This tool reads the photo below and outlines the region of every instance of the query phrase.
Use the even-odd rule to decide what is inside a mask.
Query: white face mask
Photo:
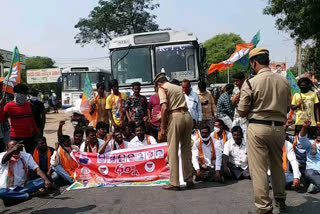
[[[220,132],[220,128],[216,127],[214,127],[214,132],[217,132],[215,133]]]
[[[201,135],[201,139],[206,142],[210,140],[210,136],[206,138],[203,138]]]

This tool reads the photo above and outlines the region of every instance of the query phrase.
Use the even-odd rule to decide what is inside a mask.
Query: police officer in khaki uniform
[[[169,83],[164,73],[158,73],[154,79],[154,83],[158,85],[158,91],[161,107],[161,126],[160,137],[163,138],[167,135],[168,147],[168,153],[170,169],[170,184],[163,186],[163,189],[170,190],[180,190],[179,173],[179,157],[178,157],[179,141],[181,144],[181,153],[183,176],[187,184],[187,188],[192,188],[194,184],[193,181],[193,169],[191,160],[192,156],[191,151],[191,135],[193,123],[191,116],[188,110],[183,91],[181,87],[173,84]]]
[[[249,168],[252,179],[254,192],[255,202],[257,209],[257,213],[273,213],[272,200],[269,196],[269,189],[267,172],[268,168],[268,162],[271,172],[271,179],[275,201],[280,208],[280,212],[285,211],[286,209],[285,201],[286,197],[285,188],[285,177],[282,165],[282,150],[285,139],[284,125],[287,119],[287,114],[290,108],[291,97],[290,86],[286,79],[280,75],[272,73],[269,67],[269,50],[261,48],[255,48],[249,54],[251,68],[254,72],[255,76],[249,80],[245,81],[242,87],[238,107],[238,112],[241,117],[247,117],[249,121],[247,132],[247,139]]]

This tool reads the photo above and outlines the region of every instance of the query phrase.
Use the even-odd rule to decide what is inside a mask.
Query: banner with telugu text
[[[167,143],[160,143],[162,144],[151,145],[133,149],[126,149],[113,151],[102,155],[94,153],[78,152],[72,152],[73,159],[77,161],[78,165],[74,177],[76,182],[70,186],[68,190],[98,187],[129,186],[142,186],[161,185],[169,183],[169,175],[170,175],[166,160],[168,150]]]

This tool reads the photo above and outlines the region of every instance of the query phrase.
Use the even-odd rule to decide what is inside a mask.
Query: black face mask
[[[301,92],[303,93],[307,93],[309,90],[309,88],[307,87],[305,88],[300,88]]]

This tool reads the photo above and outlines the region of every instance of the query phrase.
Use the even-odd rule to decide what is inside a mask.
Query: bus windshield
[[[86,73],[81,73],[77,72],[75,73],[69,73],[63,74],[63,89],[66,90],[81,90],[83,89]],[[88,73],[93,89],[96,89],[96,84],[100,81],[102,81],[100,77],[100,76],[104,74],[100,73],[95,73],[91,72],[93,73]]]
[[[134,82],[139,82],[143,84],[150,84],[152,81],[151,62],[151,58],[149,48],[131,48],[133,49],[117,50],[113,51],[111,56],[111,60],[113,72],[113,77],[119,81],[119,85],[128,85]]]
[[[196,60],[195,51],[195,47],[191,44],[179,44],[177,45],[173,45],[159,46],[155,48],[156,69],[156,73],[163,71],[165,71],[167,76],[171,79],[176,79],[180,81],[186,79],[193,80],[197,78],[196,71],[195,58]]]

